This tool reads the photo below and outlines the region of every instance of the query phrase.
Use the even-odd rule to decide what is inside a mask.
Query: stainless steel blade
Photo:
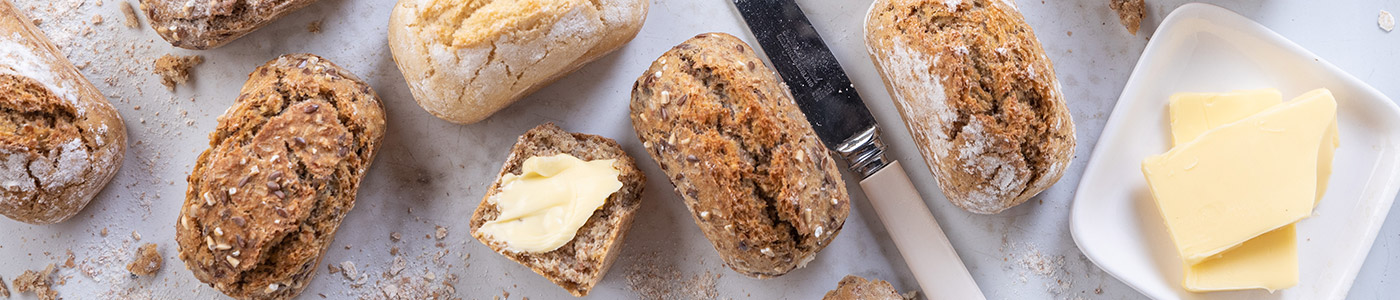
[[[837,60],[794,0],[734,0],[735,5],[778,73],[787,84],[797,103],[824,143],[831,149],[840,149],[844,143],[859,137],[864,133],[873,134],[878,125]]]

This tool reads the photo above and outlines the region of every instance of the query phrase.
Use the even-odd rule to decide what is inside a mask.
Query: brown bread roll
[[[849,212],[850,205],[844,184],[836,165],[781,81],[743,41],[727,34],[711,33],[697,36],[675,47],[660,57],[636,83],[632,91],[631,117],[634,128],[647,149],[670,179],[692,213],[694,219],[728,266],[745,275],[760,278],[780,276],[805,265],[839,233]]]
[[[179,256],[199,280],[237,299],[291,299],[301,292],[313,277],[320,261],[347,213],[354,207],[357,190],[378,149],[385,132],[385,117],[382,104],[370,87],[345,70],[313,54],[284,55],[253,71],[233,107],[218,118],[218,127],[210,136],[210,148],[201,154],[190,177],[186,197],[175,229]]]

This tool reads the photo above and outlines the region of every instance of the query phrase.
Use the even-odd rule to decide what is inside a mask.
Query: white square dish
[[[1373,243],[1400,188],[1400,108],[1380,92],[1261,25],[1223,8],[1205,4],[1187,4],[1172,12],[1161,25],[1141,57],[1101,135],[1075,194],[1070,224],[1075,243],[1092,262],[1139,292],[1156,299],[1344,299]],[[1270,294],[1264,290],[1200,293],[1187,292],[1182,286],[1183,268],[1140,170],[1141,159],[1170,149],[1167,103],[1170,95],[1179,92],[1215,92],[1277,87],[1287,100],[1314,88],[1328,88],[1336,95],[1341,143],[1334,160],[1334,171],[1326,194],[1312,216],[1298,223],[1300,274],[1299,285]]]

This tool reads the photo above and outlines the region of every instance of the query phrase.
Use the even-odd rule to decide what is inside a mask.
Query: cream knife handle
[[[894,161],[860,182],[870,202],[927,298],[935,300],[949,299],[954,300],[980,300],[985,298],[941,228],[899,162]]]

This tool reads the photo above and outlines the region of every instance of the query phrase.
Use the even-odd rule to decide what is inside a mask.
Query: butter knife
[[[924,293],[931,299],[981,299],[985,298],[899,162],[886,158],[878,124],[867,108],[839,63],[794,0],[732,0],[777,72],[786,83],[797,103],[825,145],[844,158],[852,172],[861,178],[861,186]]]

